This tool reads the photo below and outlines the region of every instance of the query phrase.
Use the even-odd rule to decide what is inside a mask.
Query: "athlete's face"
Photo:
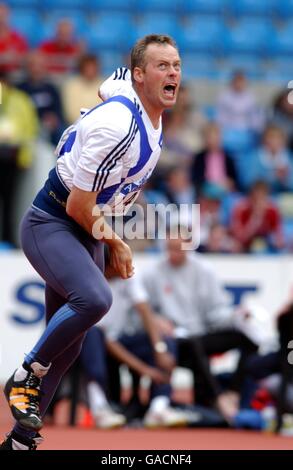
[[[143,68],[135,68],[135,78],[142,86],[142,90],[145,97],[152,107],[162,110],[172,107],[176,102],[178,92],[181,78],[181,67],[180,58],[177,49],[168,44],[163,45],[153,44],[149,44],[145,52],[145,63]]]

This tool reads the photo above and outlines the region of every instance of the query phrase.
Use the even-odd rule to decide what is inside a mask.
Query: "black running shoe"
[[[37,431],[41,429],[43,425],[40,414],[39,406],[41,395],[40,389],[41,379],[36,376],[31,370],[23,381],[14,381],[14,373],[10,378],[5,385],[4,392],[14,418],[22,425],[30,429]]]
[[[37,434],[35,438],[30,439],[20,435],[14,431],[11,431],[10,433],[6,435],[6,439],[0,444],[0,451],[2,451],[9,450],[7,451],[16,450],[36,450],[37,446],[41,444],[43,440],[42,436],[38,433]]]

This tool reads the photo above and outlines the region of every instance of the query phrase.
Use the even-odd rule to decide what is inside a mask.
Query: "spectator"
[[[205,118],[200,111],[192,106],[192,98],[189,90],[187,86],[181,85],[176,104],[174,108],[163,115],[164,137],[164,142],[162,155],[159,164],[164,167],[172,166],[179,161],[188,169],[192,158],[192,155],[202,147],[202,142],[201,131],[206,122]]]
[[[8,7],[5,3],[0,3],[0,66],[8,72],[12,72],[20,68],[26,53],[28,50],[28,45],[26,39],[17,32],[11,29],[9,22],[10,11]]]
[[[211,226],[205,244],[201,244],[198,251],[202,253],[209,253],[222,254],[235,253],[240,252],[241,246],[237,240],[233,239],[230,235],[226,226],[220,223],[215,222]]]
[[[64,129],[64,122],[62,108],[59,91],[47,78],[44,56],[38,51],[34,51],[29,54],[26,66],[26,76],[24,81],[19,84],[19,88],[30,96],[34,104],[39,117],[42,128],[42,133],[46,140],[50,140],[53,145],[56,146]]]
[[[74,24],[68,19],[62,19],[57,25],[55,37],[41,44],[40,49],[43,53],[46,59],[47,69],[49,72],[57,74],[68,73],[73,71],[80,56],[84,48],[83,44],[75,38],[74,31]]]
[[[160,334],[157,330],[153,315],[148,302],[148,297],[137,276],[126,281],[117,278],[112,268],[108,267],[107,277],[111,279],[110,283],[113,294],[113,304],[107,315],[99,324],[105,331],[108,349],[111,355],[115,357],[119,364],[123,363],[127,365],[136,377],[135,381],[139,384],[139,377],[146,376],[151,379],[150,402],[144,418],[144,424],[148,427],[165,426],[163,427],[177,426],[186,424],[186,416],[180,411],[173,409],[170,405],[171,388],[170,383],[170,376],[175,364],[176,349],[174,340]],[[118,378],[113,385],[115,375],[112,369],[109,374],[112,378],[113,389],[117,388]]]
[[[256,351],[258,347],[233,326],[233,308],[214,273],[205,263],[200,255],[186,251],[182,247],[182,239],[169,236],[166,243],[166,255],[153,263],[151,267],[144,273],[143,280],[153,307],[156,312],[160,314],[159,328],[167,323],[171,329],[176,340],[178,351],[178,364],[192,369],[194,377],[196,403],[202,400],[206,403],[209,399],[214,402],[225,418],[230,422],[237,413],[237,401],[244,378],[244,365],[248,356]],[[224,392],[216,378],[210,371],[208,358],[213,354],[224,352],[235,348],[242,352],[239,362],[230,385],[231,391]]]
[[[238,179],[233,159],[222,147],[220,127],[213,123],[209,123],[204,130],[204,150],[194,156],[191,169],[192,179],[195,185],[198,196],[201,193],[203,185],[206,183],[212,183],[227,191],[233,191],[239,189]]]
[[[209,238],[210,234],[211,227],[215,224],[221,223],[222,215],[222,202],[224,195],[223,189],[216,185],[205,183],[202,188],[201,193],[199,198],[200,212],[200,241],[202,246],[205,246]]]
[[[66,121],[70,124],[74,122],[79,117],[81,108],[91,108],[102,102],[98,94],[98,90],[102,80],[100,74],[100,67],[96,56],[92,55],[85,55],[80,58],[78,69],[79,74],[65,81],[62,93],[63,103]]]
[[[254,94],[249,90],[247,80],[245,74],[241,71],[235,71],[228,88],[220,94],[218,102],[217,117],[219,125],[223,129],[232,129],[240,131],[249,131],[260,132],[263,126],[263,116],[258,107],[256,101]]]
[[[261,147],[247,157],[247,185],[249,186],[259,179],[266,181],[273,191],[276,192],[293,191],[293,161],[292,156],[287,147],[286,142],[286,137],[284,133],[280,128],[273,126],[268,126],[263,135],[263,142]]]
[[[280,250],[284,245],[281,221],[281,216],[278,209],[269,197],[269,187],[264,181],[258,181],[252,187],[248,196],[238,203],[236,205],[232,214],[231,221],[231,232],[236,239],[241,245],[243,252],[247,252],[260,249],[260,243],[262,250]]]
[[[92,327],[87,333],[83,344],[80,356],[80,363],[87,382],[87,392],[89,407],[97,428],[108,429],[120,427],[124,425],[126,421],[125,417],[121,414],[114,411],[109,402],[106,394],[108,386],[107,361],[106,345],[104,333],[100,327]]]
[[[291,151],[293,150],[293,103],[292,98],[290,99],[289,95],[291,96],[292,91],[285,89],[280,92],[275,99],[273,105],[272,113],[270,121],[276,126],[281,128],[285,135],[287,135],[289,139],[289,143]]]
[[[179,166],[169,169],[167,176],[165,187],[167,196],[170,203],[173,203],[177,205],[184,204],[192,205],[195,201],[195,190],[191,184],[189,174],[186,169]]]
[[[2,209],[2,218],[0,239],[15,244],[13,229],[13,222],[15,197],[17,190],[19,173],[21,169],[28,168],[32,162],[32,151],[31,144],[37,135],[38,129],[38,121],[33,104],[28,96],[23,92],[13,87],[9,82],[6,70],[0,70],[0,82],[2,82],[2,102],[0,108],[0,198]]]

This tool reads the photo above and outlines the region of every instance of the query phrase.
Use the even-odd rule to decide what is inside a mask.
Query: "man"
[[[0,82],[2,86],[2,100],[0,106],[0,204],[2,211],[2,215],[0,225],[0,239],[13,245],[17,243],[13,224],[14,218],[16,197],[15,196],[18,192],[18,186],[22,175],[21,172],[27,169],[31,166],[33,159],[33,145],[38,133],[39,121],[33,103],[27,94],[17,89],[13,86],[5,68],[0,67]]]
[[[182,426],[186,424],[186,416],[182,412],[172,408],[170,404],[171,390],[170,380],[172,372],[176,365],[176,348],[175,339],[162,334],[158,331],[146,292],[137,274],[126,281],[119,279],[110,265],[106,270],[113,294],[113,303],[107,316],[103,318],[99,325],[105,332],[106,344],[110,354],[109,391],[113,399],[120,401],[119,377],[117,381],[117,366],[122,363],[127,365],[132,374],[134,388],[139,387],[140,377],[147,376],[151,381],[149,406],[144,416],[144,425],[148,428]],[[98,355],[93,352],[90,357]]]
[[[48,78],[46,67],[45,56],[37,50],[29,53],[26,62],[26,74],[23,81],[17,85],[19,88],[30,96],[33,102],[41,124],[41,134],[43,138],[50,141],[55,146],[58,142],[65,128],[62,106],[59,90]]]
[[[104,220],[105,205],[112,212],[122,212],[130,206],[139,193],[141,187],[151,174],[159,157],[161,145],[161,113],[175,104],[181,75],[180,60],[175,43],[169,36],[149,35],[137,42],[131,53],[131,81],[126,69],[118,69],[109,81],[101,87],[100,94],[106,101],[83,115],[80,119],[64,133],[57,148],[58,159],[56,168],[51,171],[44,187],[38,194],[23,220],[21,231],[23,249],[29,260],[46,282],[46,310],[48,325],[43,335],[5,386],[5,394],[14,417],[17,421],[16,426],[2,446],[7,449],[31,449],[36,447],[36,433],[42,426],[42,417],[61,378],[79,353],[85,332],[109,310],[112,301],[110,288],[103,274],[103,251],[105,242],[111,250],[110,260],[113,267],[124,280],[133,275],[132,256],[130,249]],[[92,236],[93,230],[98,241]],[[96,216],[92,216],[94,207]]]
[[[143,281],[153,308],[158,314],[158,328],[169,328],[177,339],[177,349],[178,365],[189,368],[193,371],[196,399],[198,404],[203,397],[202,404],[208,404],[209,400],[217,407],[227,421],[231,422],[237,411],[237,405],[238,395],[243,381],[244,363],[249,354],[253,353],[258,349],[248,338],[234,327],[233,308],[228,301],[227,296],[214,273],[201,257],[182,249],[182,240],[177,237],[172,237],[172,228],[167,238],[166,257],[157,261],[143,274]],[[227,351],[235,348],[240,349],[241,355],[237,369],[234,375],[229,393],[223,393],[219,383],[209,370],[209,356]]]

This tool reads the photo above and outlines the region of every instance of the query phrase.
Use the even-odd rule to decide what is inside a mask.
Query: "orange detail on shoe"
[[[26,389],[22,387],[23,388],[17,388],[13,387],[11,390],[10,395],[16,395],[20,394],[29,395],[29,394],[31,395],[38,396],[39,395],[39,391],[34,389]]]
[[[25,394],[29,394],[32,395],[37,396],[39,395],[39,391],[34,389],[26,389]]]
[[[21,404],[17,405],[12,405],[14,406],[18,409],[20,410],[24,409],[28,409],[29,407],[29,405],[27,404]]]
[[[10,398],[10,402],[11,404],[18,403],[27,403],[29,402],[29,398],[25,396],[20,396],[16,397],[12,397]]]

